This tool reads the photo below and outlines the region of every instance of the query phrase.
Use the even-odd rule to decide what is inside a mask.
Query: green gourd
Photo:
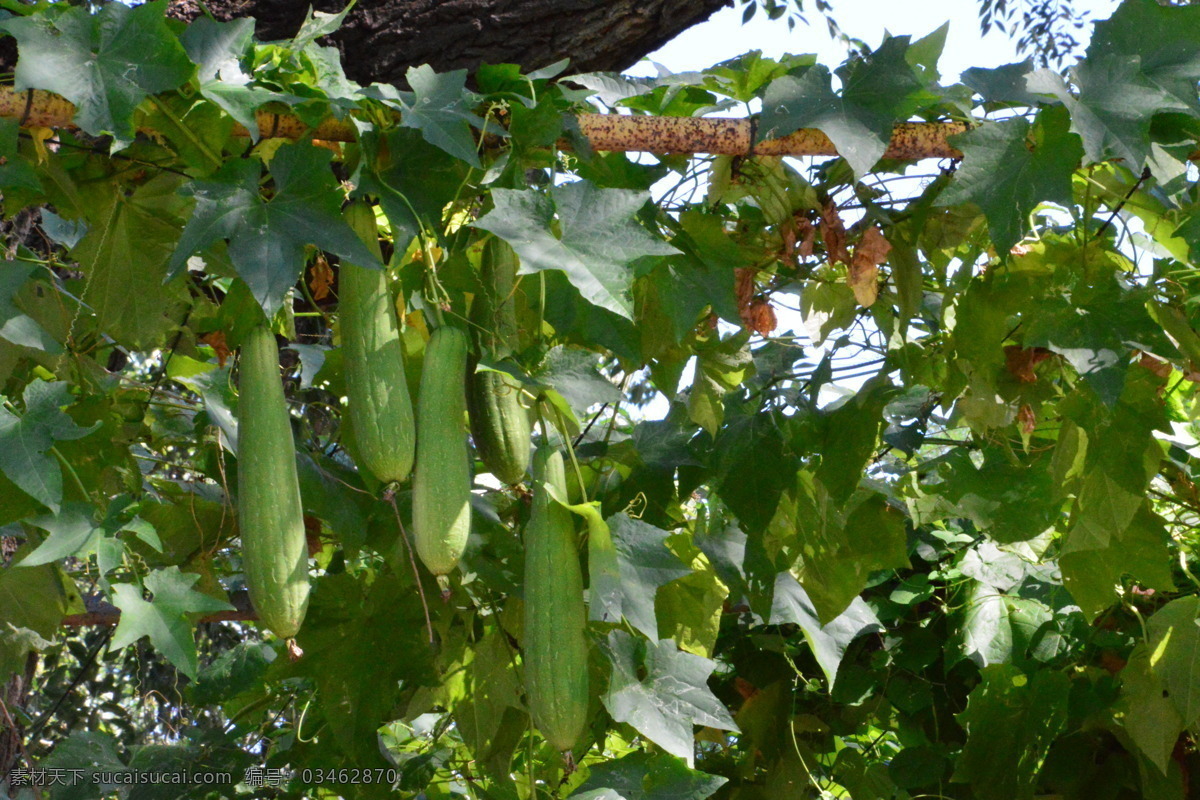
[[[277,344],[268,324],[264,320],[250,330],[243,342],[240,361],[238,455],[238,519],[243,551],[243,565],[250,596],[261,622],[280,637],[293,638],[299,630],[307,608],[309,590],[308,555],[291,423],[280,377]]]
[[[528,408],[524,405],[521,384],[508,374],[490,370],[472,371],[468,395],[472,436],[478,453],[485,466],[501,481],[512,484],[522,481],[529,466],[531,451],[531,420]],[[481,281],[484,290],[473,302],[471,318],[481,356],[494,360],[508,356],[517,345],[518,337],[515,303],[517,258],[511,247],[501,239],[491,238],[485,244],[481,261]]]
[[[396,313],[384,270],[366,268],[343,261],[339,271],[339,326],[344,356],[343,364],[349,416],[356,446],[356,456],[367,470],[383,483],[404,481],[409,476],[414,458],[415,430],[411,400],[408,392],[402,346]],[[368,204],[359,201],[346,208],[345,219],[374,254],[380,256],[374,212]]]
[[[547,741],[560,751],[570,751],[577,745],[585,728],[588,706],[587,617],[583,594],[583,582],[572,515],[568,510],[551,498],[545,484],[552,486],[560,498],[566,498],[565,472],[561,452],[542,446],[534,456],[534,485],[531,515],[525,531],[524,616],[524,667],[527,696],[534,723]]]
[[[470,475],[466,428],[466,396],[465,385],[469,338],[462,330],[444,325],[434,331],[426,348],[418,399],[417,420],[417,451],[413,485],[413,520],[415,548],[422,561],[435,576],[447,575],[456,566],[465,548],[470,528]]]

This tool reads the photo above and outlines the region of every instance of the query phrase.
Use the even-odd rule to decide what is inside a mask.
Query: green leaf
[[[728,96],[740,102],[750,102],[763,87],[789,73],[798,74],[815,63],[816,55],[801,55],[784,54],[779,60],[763,56],[762,50],[752,50],[742,55],[717,64],[704,70],[704,85],[711,90]]]
[[[1137,173],[1149,151],[1150,120],[1155,114],[1177,111],[1200,117],[1195,85],[1200,78],[1200,59],[1193,45],[1200,33],[1200,9],[1189,7],[1165,7],[1149,0],[1130,0],[1119,5],[1110,19],[1097,23],[1085,57],[1076,75],[1080,87],[1078,103],[1071,104],[1073,123],[1082,134],[1091,159],[1098,162],[1111,155],[1126,159],[1126,166]]]
[[[17,38],[20,52],[15,75],[15,89],[44,89],[63,96],[76,105],[75,120],[85,132],[95,135],[112,134],[114,150],[119,150],[133,139],[132,117],[135,109],[147,96],[177,88],[191,77],[193,67],[177,38],[166,25],[163,5],[148,3],[133,8],[119,3],[103,6],[96,14],[83,7],[73,7],[55,17],[41,14],[0,20],[0,28]]]
[[[1157,459],[1153,469],[1147,469],[1147,461],[1162,456],[1157,442],[1146,433],[1134,432],[1127,436],[1120,436],[1120,431],[1105,431],[1106,435],[1089,436],[1090,440],[1104,443],[1107,453],[1087,469],[1081,485],[1073,524],[1063,545],[1063,556],[1078,551],[1104,550],[1114,538],[1118,540],[1143,506],[1146,488],[1157,469]]]
[[[623,394],[616,386],[599,372],[600,361],[593,352],[567,347],[555,347],[547,353],[541,366],[534,376],[537,382],[558,392],[566,401],[578,418],[583,418],[590,407],[603,403],[614,403],[622,400]]]
[[[832,411],[823,415],[822,426],[824,437],[820,448],[821,462],[815,472],[815,477],[825,486],[834,502],[840,504],[845,502],[859,485],[865,468],[876,449],[883,420],[883,410],[895,390],[885,377],[871,379],[852,397]]]
[[[419,133],[410,129],[395,129],[384,133],[373,130],[364,133],[361,142],[366,155],[361,176],[360,192],[378,196],[393,230],[397,250],[401,251],[422,230],[436,230],[441,226],[444,209],[462,190],[470,172],[466,164],[422,139]]]
[[[939,27],[910,45],[905,55],[906,60],[921,72],[926,81],[936,82],[940,76],[937,69],[937,65],[944,51],[947,37],[950,27],[950,22],[945,22]]]
[[[1070,296],[1053,295],[1038,303],[1025,334],[1025,345],[1045,347],[1063,356],[1107,404],[1115,403],[1123,390],[1130,354],[1135,348],[1166,352],[1169,346],[1159,326],[1154,323],[1146,309],[1147,293],[1140,290],[1124,290],[1114,279],[1099,280],[1099,285],[1075,291]]]
[[[222,22],[208,16],[201,16],[190,23],[179,39],[189,58],[197,67],[196,77],[202,88],[209,82],[248,83],[252,78],[243,68],[242,59],[249,53],[254,37],[254,20],[249,17]]]
[[[655,609],[660,631],[678,644],[681,650],[708,657],[713,653],[719,633],[724,604],[729,597],[729,591],[710,567],[695,571],[660,587],[656,597]]]
[[[62,217],[47,209],[42,216],[42,229],[54,242],[68,248],[74,248],[87,232],[90,226],[87,220],[82,218],[69,220]]]
[[[1131,575],[1144,586],[1163,591],[1173,590],[1170,538],[1164,520],[1152,511],[1148,504],[1143,504],[1127,525],[1112,532],[1105,546],[1092,549],[1065,549],[1059,558],[1064,584],[1085,615],[1092,621],[1120,599],[1117,590],[1124,576]],[[1075,541],[1073,534],[1067,545]]]
[[[48,758],[39,766],[51,770],[62,770],[63,779],[71,782],[70,791],[60,791],[72,800],[98,800],[116,793],[122,787],[119,782],[130,770],[121,759],[117,740],[109,734],[101,731],[75,731],[65,740],[58,744]],[[101,782],[97,773],[102,773],[114,782]]]
[[[552,487],[546,485],[554,499],[569,510],[584,517],[588,526],[589,620],[619,624],[622,618],[653,641],[659,638],[656,618],[656,595],[660,587],[692,572],[664,545],[669,533],[622,513],[603,520],[598,500],[585,504],[571,504]]]
[[[1151,662],[1151,651],[1145,643],[1139,643],[1133,650],[1121,674],[1121,697],[1118,707],[1126,731],[1136,746],[1163,774],[1167,773],[1179,736],[1187,726]]]
[[[883,496],[877,493],[862,492],[853,496],[845,509],[839,509],[821,483],[806,471],[801,471],[789,498],[780,504],[770,526],[770,534],[782,540],[792,538],[801,556],[794,572],[812,603],[822,624],[829,623],[842,613],[867,585],[869,575],[876,570],[908,567],[907,538],[902,514],[889,506]]]
[[[598,502],[594,501],[589,504],[570,505],[565,503],[566,498],[556,498],[570,509],[584,516],[588,527],[588,599],[589,619],[595,621],[617,623],[622,619],[624,601],[619,560],[609,527],[602,517]]]
[[[545,270],[561,270],[587,301],[625,318],[632,319],[633,311],[630,293],[633,279],[632,262],[641,257],[676,254],[678,250],[653,235],[636,220],[635,216],[649,198],[648,193],[631,190],[601,189],[587,182],[580,181],[552,188],[549,195],[533,190],[496,189],[491,193],[495,208],[475,223],[477,227],[490,231],[508,242],[521,258],[520,274],[530,274]],[[555,232],[555,226],[561,230],[561,239]]]
[[[30,160],[20,155],[20,129],[19,120],[10,118],[0,119],[0,184],[0,189],[25,189],[38,193],[42,192],[42,187],[33,164]]]
[[[302,676],[316,683],[320,708],[330,728],[330,742],[347,755],[350,762],[365,767],[386,766],[379,749],[378,729],[391,719],[400,688],[436,684],[432,668],[433,651],[428,642],[420,598],[414,585],[402,582],[389,572],[354,577],[346,573],[326,576],[316,585],[304,624],[296,640],[306,655],[296,663],[281,666],[275,677]],[[385,653],[404,653],[405,658],[380,658]]]
[[[614,720],[628,723],[667,752],[685,760],[689,766],[693,763],[693,725],[703,725],[735,732],[739,730],[725,707],[707,687],[707,679],[717,662],[681,651],[673,641],[650,642],[641,640],[622,630],[613,630],[602,644],[612,668],[609,687],[601,699]]]
[[[1190,726],[1200,719],[1200,624],[1200,597],[1190,596],[1174,600],[1161,608],[1148,620],[1150,660],[1151,668],[1161,681],[1166,695],[1180,715],[1185,726]]]
[[[1079,478],[1084,476],[1089,440],[1086,430],[1067,418],[1060,429],[1050,465],[1052,481],[1062,497],[1076,492]]]
[[[588,778],[569,800],[582,800],[586,798],[618,797],[624,800],[704,800],[712,795],[727,782],[727,778],[694,771],[682,760],[669,755],[634,752],[621,758],[593,764],[589,767]],[[604,791],[613,792],[605,796]]]
[[[768,624],[792,623],[799,626],[828,682],[831,692],[834,688],[839,667],[850,643],[859,636],[880,631],[883,627],[874,612],[862,599],[856,597],[842,613],[826,624],[821,624],[814,605],[803,588],[790,572],[780,572],[775,579]]]
[[[189,298],[185,282],[179,276],[167,283],[167,262],[178,241],[183,222],[182,203],[177,193],[179,180],[176,176],[164,175],[140,186],[131,193],[112,192],[110,204],[102,210],[97,209],[96,223],[71,251],[88,278],[82,299],[95,311],[98,326],[118,342],[133,350],[152,350],[167,333],[180,326]]]
[[[55,355],[62,351],[61,345],[33,318],[24,313],[15,303],[16,296],[29,281],[32,274],[42,268],[32,265],[22,265],[16,262],[9,261],[0,266],[0,337],[14,344],[39,350]]]
[[[156,544],[143,544],[137,540],[126,539],[126,545],[152,566],[167,566],[187,562],[195,553],[210,551],[236,534],[235,520],[230,519],[229,508],[224,498],[220,502],[185,493],[174,502],[156,503],[146,500],[141,505],[139,517],[152,526],[159,540]]]
[[[121,617],[110,644],[111,648],[121,648],[147,636],[152,645],[172,664],[194,681],[198,676],[198,661],[189,613],[208,613],[233,609],[230,605],[191,588],[202,576],[182,573],[177,566],[167,568],[153,571],[145,579],[145,589],[153,595],[150,601],[143,600],[141,587],[134,584],[118,584],[113,587],[113,602],[121,611]]]
[[[988,540],[983,540],[968,549],[958,563],[958,569],[964,575],[1000,592],[1006,592],[1020,585],[1029,578],[1037,576],[1039,571],[1036,554],[1022,552],[1024,544],[1003,548]]]
[[[493,631],[476,642],[474,647],[464,651],[462,667],[452,671],[454,677],[446,680],[445,691],[449,698],[457,729],[477,761],[485,762],[497,752],[506,747],[504,732],[506,712],[522,707],[522,682],[514,663],[511,646],[506,642],[502,633]]]
[[[144,744],[133,748],[129,761],[129,771],[141,775],[170,775],[179,783],[151,782],[133,785],[126,796],[128,800],[178,800],[181,796],[203,791],[223,770],[214,768],[212,754],[201,747],[184,744]],[[230,763],[226,761],[219,766],[226,767]],[[238,757],[231,754],[224,758]]]
[[[837,754],[834,770],[835,778],[849,791],[852,798],[866,800],[888,800],[897,796],[897,788],[892,780],[888,767],[881,763],[870,763],[855,748],[845,748]]]
[[[196,207],[168,264],[168,273],[175,276],[191,255],[220,240],[227,239],[229,258],[269,318],[282,305],[285,293],[294,285],[304,264],[306,245],[315,245],[361,266],[382,267],[340,215],[338,186],[329,167],[332,155],[328,150],[307,144],[282,145],[272,160],[270,170],[274,183],[274,194],[265,200],[259,192],[260,167],[255,159],[229,160],[210,180],[198,181],[180,190],[196,198]]]
[[[973,389],[977,385],[990,396],[995,397],[995,388],[1005,368],[1004,344],[1012,327],[1011,319],[1035,292],[1031,289],[1029,276],[1023,273],[1013,274],[1008,271],[990,271],[983,276],[972,280],[960,294],[955,328],[952,336],[955,366],[969,379]]]
[[[660,587],[678,578],[691,574],[691,569],[682,563],[665,545],[668,532],[621,513],[608,518],[606,522],[612,534],[619,573],[620,598],[612,598],[606,603],[609,613],[614,612],[614,604],[633,627],[653,641],[658,640],[659,634],[655,610],[655,598]],[[619,617],[605,619],[612,622],[619,621]]]
[[[701,315],[709,308],[723,315],[734,300],[733,271],[719,270],[689,256],[665,258],[646,278],[646,305],[638,316],[644,334],[653,333],[656,339],[668,345],[678,344],[701,323]]]
[[[963,609],[960,626],[956,633],[957,656],[969,659],[982,667],[1013,662],[1020,663],[1026,660],[1026,652],[1038,628],[1051,619],[1052,613],[1048,607],[1038,601],[1006,594],[995,586],[980,582],[974,584]]]
[[[200,669],[197,681],[187,687],[187,697],[191,702],[201,705],[207,705],[229,700],[258,686],[275,654],[272,646],[259,642],[240,642],[224,652]]]
[[[907,239],[903,228],[893,227],[888,239],[892,245],[888,259],[891,269],[891,277],[896,287],[897,304],[900,323],[906,323],[918,313],[923,299],[923,285],[924,277],[921,260],[913,243]]]
[[[591,303],[584,299],[565,273],[555,270],[539,274],[537,281],[545,280],[545,319],[560,339],[583,348],[603,347],[627,362],[642,363],[641,334],[630,319]]]
[[[734,418],[721,431],[714,446],[717,477],[715,482],[721,499],[736,516],[746,533],[760,534],[771,521],[785,490],[793,484],[797,460],[785,451],[785,443],[776,419],[766,413]]]
[[[1147,310],[1150,315],[1163,329],[1180,353],[1194,365],[1200,366],[1200,337],[1180,309],[1150,299],[1147,303]],[[1200,217],[1191,217],[1193,222],[1200,223]]]
[[[730,589],[730,596],[733,601],[740,601],[746,596],[748,587],[747,570],[745,565],[748,536],[732,522],[726,523],[704,519],[697,522],[692,538],[694,543],[707,558],[720,580]],[[771,597],[768,596],[765,611],[769,614]]]
[[[1155,114],[1175,112],[1194,113],[1195,98],[1188,102],[1170,93],[1168,88],[1158,84],[1154,77],[1145,74],[1138,56],[1107,53],[1088,57],[1070,74],[1079,88],[1078,97],[1074,96],[1058,74],[1046,69],[1032,73],[1027,80],[1027,87],[1032,91],[1057,97],[1070,113],[1072,131],[1079,134],[1088,161],[1098,162],[1111,158],[1123,159],[1128,168],[1138,172],[1150,155],[1151,147],[1150,139],[1151,121]]]
[[[1006,253],[1028,230],[1030,214],[1039,203],[1047,201],[1070,207],[1072,203],[1071,179],[1083,153],[1079,139],[1068,131],[1068,115],[1060,107],[1042,110],[1032,124],[1022,116],[999,122],[984,122],[978,128],[955,137],[954,142],[964,153],[963,162],[946,191],[936,200],[938,206],[975,203],[987,217],[990,231],[997,252]]]
[[[972,521],[980,530],[999,543],[1011,543],[1032,539],[1054,525],[1062,514],[1062,499],[1057,496],[1058,484],[1053,480],[1050,470],[1052,458],[1037,454],[1023,459],[1018,455],[1000,447],[984,447],[984,464],[976,470],[970,456],[963,452],[951,454],[941,468],[943,482],[936,491],[955,505],[955,512]]]
[[[197,78],[202,96],[213,102],[249,131],[252,140],[257,142],[261,136],[255,113],[259,106],[276,99],[276,95],[267,89],[249,85],[253,78],[242,67],[242,59],[253,45],[254,19],[244,18],[222,22],[207,16],[201,16],[194,20],[180,37],[180,41],[192,62],[197,65]]]
[[[856,319],[858,308],[852,289],[843,283],[834,283],[826,281],[810,281],[805,283],[801,295],[801,310],[804,328],[815,345],[822,345],[834,331],[846,330]]]
[[[104,527],[95,523],[91,516],[91,509],[83,504],[72,504],[62,508],[55,516],[43,516],[28,520],[29,524],[46,530],[50,536],[18,564],[22,567],[33,567],[53,562],[68,556],[86,558],[94,553],[99,539],[104,532]]]
[[[55,563],[26,568],[8,567],[0,570],[0,680],[7,681],[10,674],[23,672],[29,650],[42,650],[46,642],[55,638],[65,615],[84,612],[83,602],[73,581]],[[18,564],[28,555],[29,547],[25,546],[12,555],[12,564]]]
[[[46,639],[30,628],[18,625],[10,620],[4,619],[5,628],[0,630],[0,677],[7,682],[11,677],[24,675],[30,653],[45,651],[54,644],[53,640]]]
[[[1200,9],[1192,7],[1166,7],[1150,0],[1129,0],[1118,6],[1113,15],[1095,25],[1086,58],[1107,54],[1135,55],[1140,59],[1142,71],[1159,82],[1169,94],[1196,103],[1195,81],[1200,78],[1200,55],[1193,46],[1200,33]]]
[[[348,6],[339,13],[331,13],[318,11],[310,7],[304,20],[291,41],[291,48],[297,51],[304,50],[314,43],[319,38],[333,34],[341,27],[345,18],[353,6]]]
[[[408,68],[405,81],[413,88],[411,99],[402,104],[401,125],[419,130],[426,141],[474,167],[480,167],[475,140],[471,132],[471,126],[482,129],[485,122],[470,110],[478,103],[478,98],[465,88],[467,70],[461,69],[440,74],[427,64]]]
[[[724,421],[724,396],[735,389],[754,373],[754,360],[748,346],[749,332],[742,331],[725,339],[718,339],[697,347],[697,359],[694,380],[687,399],[689,419],[704,429],[715,438]]]
[[[941,781],[946,771],[946,758],[941,748],[933,746],[919,746],[902,749],[888,765],[890,775],[895,783],[902,788],[912,789],[935,784]]]
[[[350,553],[362,546],[367,530],[367,511],[364,507],[364,496],[354,482],[358,477],[354,472],[333,461],[322,458],[318,460],[308,453],[298,454],[297,463],[302,500],[306,511],[326,522],[332,531],[339,536],[343,547]]]
[[[58,512],[62,498],[62,474],[58,464],[49,452],[55,442],[83,438],[101,426],[99,421],[86,428],[79,426],[60,409],[73,402],[66,382],[49,383],[39,380],[29,383],[24,392],[25,410],[21,417],[6,408],[0,406],[0,470],[16,485],[54,512]]]
[[[1034,71],[1033,60],[1028,58],[1022,62],[1006,64],[995,68],[970,68],[963,71],[961,77],[962,83],[983,97],[985,103],[1013,104],[1027,106],[1036,106],[1040,99],[1026,89],[1026,77]]]
[[[1169,199],[1177,197],[1179,188],[1186,184],[1187,153],[1177,152],[1184,144],[1154,144],[1149,164],[1154,180],[1147,181],[1118,162],[1112,161],[1097,166],[1089,172],[1097,188],[1104,187],[1094,197],[1109,208],[1123,202],[1122,213],[1143,223],[1145,235],[1152,239],[1166,253],[1180,261],[1189,261],[1189,252],[1194,236],[1179,224],[1185,213]],[[1181,134],[1158,132],[1160,127],[1177,126],[1182,129],[1190,129],[1200,123],[1173,115],[1152,125],[1155,139],[1169,139]]]
[[[757,140],[780,138],[801,128],[818,128],[826,134],[859,177],[868,172],[883,155],[891,139],[893,123],[910,112],[909,103],[921,88],[921,82],[907,58],[909,36],[887,38],[880,47],[865,58],[856,59],[837,71],[842,83],[841,94],[834,93],[829,69],[818,64],[799,76],[787,75],[770,82],[763,99],[763,113]]]
[[[959,757],[953,780],[968,782],[979,800],[1027,800],[1033,796],[1037,775],[1052,743],[1066,725],[1070,682],[1068,674],[1058,671],[1039,671],[1028,677],[1011,665],[993,665],[981,670],[982,681],[968,696],[967,709],[957,715],[958,722],[967,732],[967,740]]]
[[[661,86],[668,85],[675,76],[667,75],[660,78],[652,77],[632,77],[610,72],[573,73],[567,80],[586,88],[605,105],[614,106],[626,99],[649,94]]]
[[[687,210],[678,217],[681,230],[672,243],[689,256],[680,268],[680,278],[696,289],[701,299],[707,300],[716,315],[736,325],[741,325],[735,291],[734,270],[744,266],[755,258],[753,251],[745,245],[740,243],[727,231],[722,217],[697,210]],[[680,259],[670,259],[667,263],[674,263]]]

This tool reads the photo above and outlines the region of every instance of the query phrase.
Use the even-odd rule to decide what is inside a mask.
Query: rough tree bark
[[[341,52],[347,76],[363,84],[372,82],[401,83],[407,67],[427,63],[439,71],[462,68],[473,69],[482,63],[518,63],[526,72],[570,57],[572,72],[623,70],[682,31],[708,18],[732,0],[360,0],[332,41]],[[295,34],[309,5],[288,0],[205,0],[204,5],[218,20],[254,16],[259,40],[285,39]],[[189,21],[202,13],[199,0],[168,0],[168,14]],[[314,4],[319,11],[336,11],[345,6],[343,0],[318,0]]]
[[[0,782],[5,779],[14,765],[24,758],[24,727],[13,715],[25,708],[38,663],[39,655],[31,651],[27,657],[24,671],[14,673],[0,688]],[[0,537],[0,568],[7,568],[20,543],[16,537]]]

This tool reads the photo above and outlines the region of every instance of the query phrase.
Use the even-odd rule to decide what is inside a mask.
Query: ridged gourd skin
[[[361,465],[383,483],[405,481],[412,470],[415,445],[415,422],[405,374],[403,351],[395,307],[388,286],[386,271],[366,268],[343,261],[339,271],[339,328],[344,355],[344,370],[349,416]],[[374,213],[367,203],[359,201],[346,208],[345,219],[374,254],[381,257]]]
[[[488,470],[504,483],[515,484],[524,479],[530,463],[532,420],[528,409],[523,403],[520,383],[507,374],[490,370],[480,371],[471,370],[468,395],[472,436],[479,456]],[[481,280],[484,290],[473,302],[471,316],[481,357],[499,359],[508,355],[519,345],[515,303],[517,258],[511,247],[500,239],[492,238],[485,243],[481,261]]]
[[[525,478],[529,465],[531,453],[531,421],[529,410],[522,404],[522,390],[520,384],[508,374],[490,370],[473,372],[470,378],[469,402],[472,437],[480,458],[491,473],[506,484],[517,484]]]
[[[309,593],[308,555],[291,422],[280,378],[278,350],[273,332],[265,320],[250,331],[243,342],[240,361],[238,455],[238,516],[244,573],[251,600],[261,623],[281,638],[292,638],[298,633],[305,615]]]
[[[518,258],[511,246],[503,240],[493,237],[484,244],[480,266],[480,281],[485,291],[473,301],[471,318],[477,327],[475,331],[479,341],[480,349],[495,357],[502,358],[510,354],[518,345],[519,331],[516,314],[516,306]]]
[[[455,568],[465,548],[470,530],[470,470],[466,426],[466,372],[468,352],[468,335],[460,329],[443,325],[434,331],[426,347],[417,407],[417,450],[413,484],[413,536],[417,553],[430,572],[439,576],[448,574]]]
[[[531,515],[525,531],[524,618],[524,667],[527,696],[534,723],[547,741],[560,751],[570,751],[578,744],[586,725],[588,704],[587,615],[583,595],[583,582],[572,514],[552,499],[541,483],[553,484],[560,496],[566,498],[565,472],[561,452],[542,446],[534,456],[534,485]]]

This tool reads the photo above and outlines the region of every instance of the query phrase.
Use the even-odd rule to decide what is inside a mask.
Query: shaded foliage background
[[[14,85],[53,91],[75,102],[78,131],[31,129],[0,119],[0,188],[16,242],[0,271],[0,515],[7,562],[0,576],[0,670],[5,676],[6,790],[29,798],[36,770],[230,772],[246,796],[302,797],[329,783],[340,796],[521,797],[1186,797],[1196,760],[1198,596],[1194,574],[1196,274],[1197,9],[1127,0],[1067,76],[1026,63],[964,73],[962,84],[942,86],[936,67],[946,29],[917,41],[898,36],[832,71],[810,57],[749,55],[696,74],[648,79],[483,65],[474,75],[412,67],[404,89],[349,81],[334,49],[318,43],[344,20],[312,15],[290,41],[256,42],[251,21],[168,23],[160,6],[13,7],[0,25],[21,47]],[[485,240],[506,239],[520,257],[519,347],[500,363],[553,410],[537,435],[567,449],[592,612],[589,730],[570,767],[531,727],[522,686],[522,533],[532,486],[499,487],[479,465],[471,545],[443,600],[429,575],[413,571],[396,521],[410,516],[409,486],[399,487],[395,512],[353,461],[354,437],[343,423],[337,321],[337,262],[362,257],[339,211],[348,195],[377,199],[414,385],[430,326],[467,323]],[[292,414],[315,588],[296,662],[246,618],[236,518],[236,345],[264,311],[273,316]],[[843,155],[823,160],[595,153],[572,134],[571,117],[591,103],[637,115],[695,117],[761,100],[760,138],[817,126]],[[896,121],[970,119],[959,162],[906,164],[881,159]],[[359,141],[339,144],[239,138],[232,128],[269,102],[313,124],[331,115],[358,119]],[[123,789],[136,798],[231,795],[198,782]],[[50,797],[102,797],[117,787],[85,780],[43,788]],[[616,566],[596,559],[605,532],[613,540]],[[431,600],[432,647],[416,581]]]

